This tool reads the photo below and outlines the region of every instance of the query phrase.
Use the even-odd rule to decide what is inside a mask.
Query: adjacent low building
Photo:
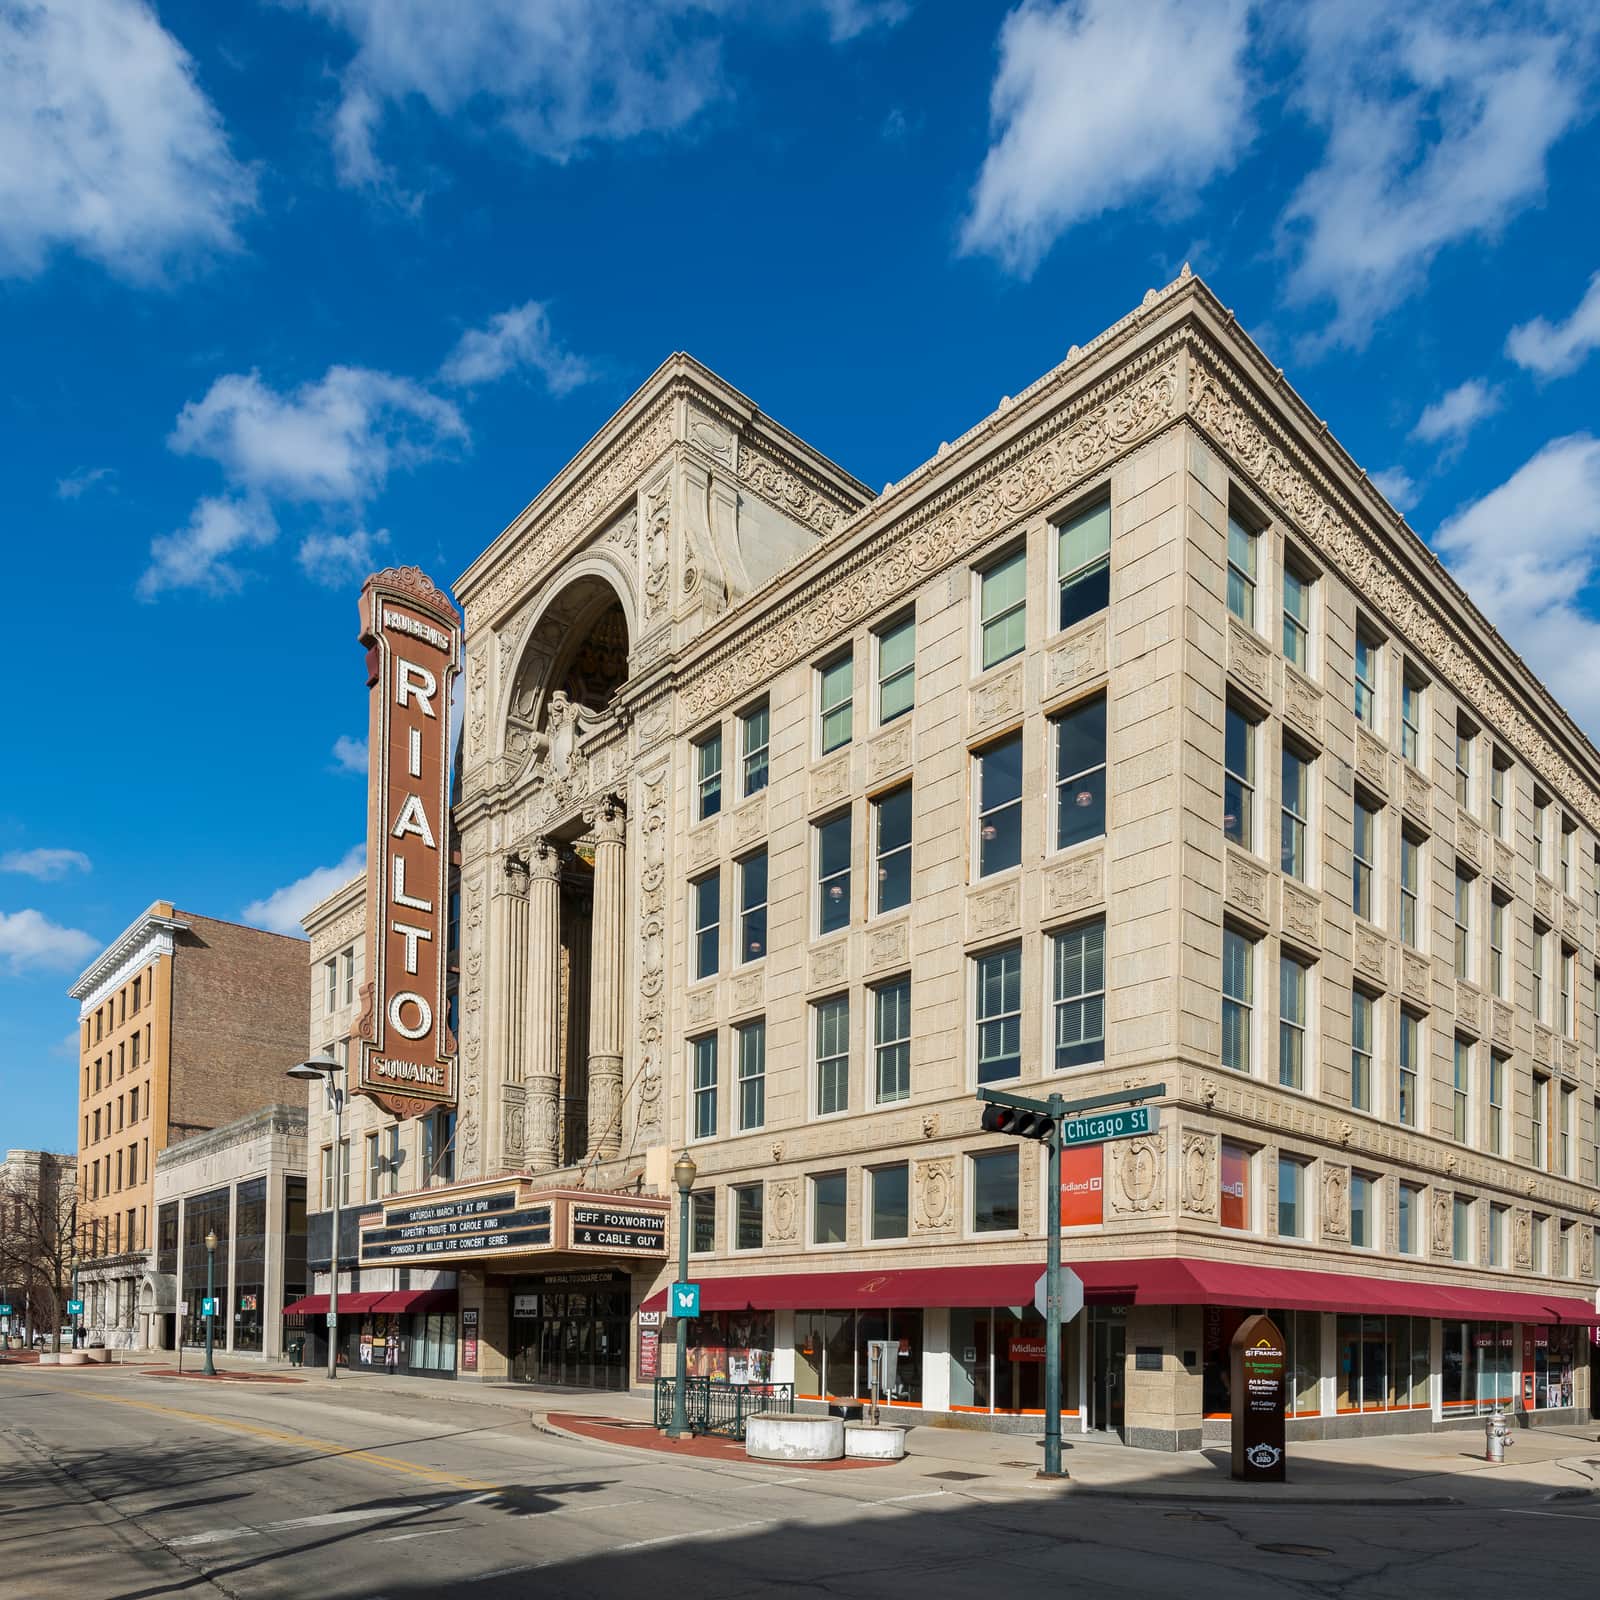
[[[75,1214],[75,1159],[72,1155],[12,1148],[0,1165],[0,1304],[11,1308],[0,1313],[0,1335],[30,1340],[41,1337],[54,1343],[60,1329],[67,1326]]]

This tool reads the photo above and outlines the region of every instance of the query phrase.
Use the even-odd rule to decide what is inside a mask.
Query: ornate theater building
[[[1074,1426],[1169,1450],[1227,1435],[1229,1337],[1244,1315],[1270,1310],[1289,1340],[1291,1434],[1434,1428],[1508,1402],[1533,1421],[1588,1416],[1596,1273],[1599,754],[1206,288],[1187,274],[876,495],[687,356],[669,359],[455,583],[462,616],[414,570],[371,580],[362,609],[375,704],[369,874],[312,914],[312,1044],[349,1056],[342,1162],[319,1087],[311,1100],[313,1321],[339,1258],[345,1359],[422,1373],[617,1388],[649,1382],[672,1342],[663,1302],[678,1229],[673,1159],[693,1156],[691,1370],[720,1380],[791,1379],[802,1397],[861,1395],[868,1339],[898,1341],[894,1403],[912,1417],[1037,1428],[1044,1370],[1033,1288],[1053,1225],[1089,1302],[1067,1331],[1062,1399]],[[1041,1145],[980,1131],[979,1085],[1086,1097],[1162,1084],[1156,1131],[1070,1151],[1052,1196]],[[465,710],[446,801],[441,736],[459,647]],[[346,1211],[336,1250],[327,1219],[336,1185]]]

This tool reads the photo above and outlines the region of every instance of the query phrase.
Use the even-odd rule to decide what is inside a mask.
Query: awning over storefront
[[[1596,1324],[1600,1319],[1589,1301],[1538,1292],[1513,1292],[1336,1273],[1173,1258],[1139,1260],[1067,1262],[1085,1282],[1086,1298],[1095,1304],[1216,1305],[1308,1311],[1352,1312],[1543,1323]],[[702,1311],[844,1308],[873,1306],[930,1307],[1028,1306],[1043,1264],[1015,1264],[848,1272],[772,1274],[700,1279]],[[665,1310],[667,1297],[665,1288],[646,1298],[641,1310]]]
[[[456,1289],[432,1289],[397,1291],[362,1291],[341,1293],[338,1302],[338,1314],[403,1314],[454,1309],[457,1296]],[[329,1308],[329,1295],[312,1293],[284,1307],[284,1315],[325,1315]]]

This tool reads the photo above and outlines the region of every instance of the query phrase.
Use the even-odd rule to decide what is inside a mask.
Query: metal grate
[[[946,1481],[968,1481],[986,1478],[988,1474],[955,1470],[946,1470],[924,1474],[928,1478]]]

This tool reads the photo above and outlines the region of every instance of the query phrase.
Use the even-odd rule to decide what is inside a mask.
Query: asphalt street
[[[1497,1505],[1182,1506],[1090,1497],[1037,1482],[1026,1469],[935,1479],[932,1464],[821,1473],[735,1462],[688,1462],[551,1435],[519,1413],[428,1384],[404,1396],[313,1387],[161,1380],[129,1372],[0,1367],[0,1594],[11,1600],[151,1600],[167,1596],[290,1597],[300,1600],[663,1595],[708,1600],[761,1595],[915,1597],[1059,1594],[1223,1596],[1453,1597],[1596,1593],[1600,1503],[1586,1497]]]

